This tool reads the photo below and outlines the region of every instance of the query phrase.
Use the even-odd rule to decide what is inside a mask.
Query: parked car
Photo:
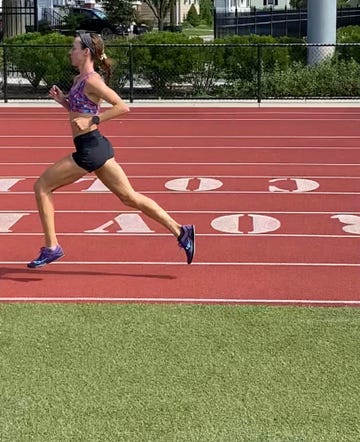
[[[73,8],[69,8],[69,15],[72,15],[76,20],[78,29],[90,32],[95,32],[102,35],[104,37],[108,37],[114,34],[124,36],[129,34],[129,30],[128,26],[121,24],[115,24],[109,21],[108,17],[102,10],[93,8],[71,7]]]
[[[136,25],[136,23],[133,27],[133,33],[136,35],[140,35],[149,32],[149,26],[145,25],[147,24]]]

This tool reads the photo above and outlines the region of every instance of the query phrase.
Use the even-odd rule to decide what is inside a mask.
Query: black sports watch
[[[93,116],[91,120],[91,123],[94,124],[99,125],[100,123],[100,117],[98,116]]]

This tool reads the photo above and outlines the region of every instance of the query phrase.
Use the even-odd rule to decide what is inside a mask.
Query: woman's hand
[[[64,93],[62,91],[58,86],[54,85],[53,85],[49,92],[49,96],[53,98],[54,100],[60,104],[64,104],[63,103],[65,99]]]
[[[91,119],[92,121],[92,116],[87,116],[83,117],[77,117],[71,120],[71,124],[75,126],[78,129],[82,131],[87,129],[92,126]]]

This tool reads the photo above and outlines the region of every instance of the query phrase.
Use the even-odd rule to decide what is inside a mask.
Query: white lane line
[[[32,296],[26,297],[19,297],[0,297],[0,302],[85,302],[118,302],[125,303],[129,302],[146,303],[198,303],[221,304],[288,304],[325,305],[360,305],[360,301],[346,299],[342,300],[316,299],[286,299],[246,298],[242,299],[238,298],[206,298],[198,297],[186,298],[176,297],[172,298],[158,297],[100,297],[71,297],[67,296],[61,297],[36,297]]]
[[[145,165],[154,166],[181,165],[190,166],[194,165],[207,166],[273,166],[319,166],[323,167],[328,166],[337,166],[335,167],[344,166],[360,166],[360,163],[312,163],[300,162],[302,163],[294,162],[121,162],[122,165],[147,166]],[[53,162],[0,162],[0,166],[3,165],[31,165],[44,165],[53,164]]]
[[[239,179],[239,180],[246,179],[271,179],[275,177],[278,178],[287,179],[291,178],[293,179],[300,178],[313,179],[352,180],[359,180],[360,176],[320,176],[304,175],[306,176],[292,175],[291,174],[285,175],[277,174],[265,176],[263,175],[225,175],[211,174],[211,178],[216,178]],[[174,178],[178,178],[179,174],[175,175],[127,175],[128,178],[135,179],[151,179]],[[38,175],[0,175],[0,179],[37,179]],[[89,182],[97,179],[95,176],[87,178],[88,183]],[[78,184],[75,182],[68,185]]]
[[[265,195],[292,195],[290,196],[299,195],[315,196],[318,195],[359,195],[360,192],[322,192],[318,191],[306,192],[307,191],[299,192],[287,192],[283,191],[279,192],[261,191],[230,191],[232,190],[220,191],[215,190],[205,191],[202,190],[190,191],[171,190],[169,191],[149,190],[137,189],[141,194],[169,194],[176,195],[174,194],[201,195],[212,195],[216,194],[227,195],[233,194],[250,195],[256,194]],[[80,195],[84,196],[86,194],[92,195],[99,194],[111,194],[110,190],[84,191],[72,191],[56,191],[56,195]],[[33,195],[34,191],[0,191],[0,195]]]
[[[122,139],[127,138],[147,138],[149,137],[159,139],[169,139],[173,138],[178,139],[218,139],[216,138],[225,139],[299,139],[354,139],[356,140],[360,138],[360,135],[296,135],[294,134],[284,135],[225,135],[221,134],[217,135],[155,135],[151,134],[137,135],[114,135],[108,134],[109,138],[118,138]],[[15,139],[24,138],[28,139],[31,138],[39,138],[43,139],[61,138],[72,140],[71,136],[52,133],[51,135],[42,135],[38,134],[28,135],[5,135],[1,134],[0,138],[17,138]]]
[[[234,233],[228,234],[224,233],[220,234],[201,234],[197,233],[197,237],[215,237],[218,239],[224,237],[229,238],[233,238],[235,237],[243,239],[249,237],[263,239],[267,237],[296,238],[348,238],[359,239],[359,234],[355,234],[349,235],[345,234],[341,235],[323,234],[274,234],[268,233],[258,234],[246,233],[248,234]],[[121,232],[113,233],[102,233],[66,232],[68,233],[61,232],[57,232],[57,236],[71,236],[86,237],[90,236],[101,237],[106,237],[113,236],[119,238],[124,236],[149,237],[169,237],[173,238],[173,234],[162,234],[152,233],[150,234],[138,232],[134,233],[125,233]],[[43,236],[43,232],[0,232],[0,236],[6,236],[10,237],[19,236]]]
[[[341,119],[337,118],[301,118],[297,117],[291,118],[249,118],[245,117],[231,118],[196,118],[196,114],[193,118],[179,117],[175,116],[172,118],[132,118],[128,117],[125,119],[114,119],[113,122],[124,124],[132,122],[157,121],[161,122],[170,121],[198,122],[217,121],[225,121],[229,122],[236,121],[267,121],[272,122],[276,121],[281,123],[285,121],[291,121],[296,123],[300,121],[305,122],[323,121],[325,122],[336,121],[337,123],[344,122],[359,122],[359,118],[347,118],[345,117]],[[22,117],[21,115],[17,115],[17,119],[24,121],[33,121],[38,122],[38,118],[26,117]],[[46,121],[69,121],[69,118],[47,118]],[[13,121],[13,117],[7,118],[3,115],[2,120],[9,120]]]
[[[307,116],[312,115],[316,116],[329,115],[333,116],[340,115],[346,119],[351,115],[355,116],[360,115],[355,109],[348,106],[349,103],[353,104],[351,101],[347,102],[345,107],[331,106],[323,107],[315,106],[316,110],[310,108],[305,111],[300,107],[282,108],[272,110],[264,108],[260,109],[254,109],[250,107],[233,106],[234,102],[231,101],[220,110],[217,110],[219,102],[213,101],[199,102],[195,104],[202,104],[206,106],[200,107],[186,106],[182,107],[174,106],[170,103],[165,107],[151,107],[151,111],[146,105],[132,108],[132,112],[126,116],[126,119],[136,119],[137,115],[148,115],[161,114],[170,115],[187,114],[194,111],[196,115],[244,115],[248,116],[253,114],[257,116],[259,115],[305,115]],[[68,121],[60,107],[51,101],[42,102],[42,108],[38,108],[30,106],[26,102],[22,103],[24,109],[31,109],[32,114],[48,116],[50,121],[53,116],[62,116],[64,120]],[[18,105],[14,103],[10,102],[5,109],[1,107],[0,112],[4,117],[8,115],[15,115],[19,118],[23,117],[28,118],[28,112],[21,113],[17,112]],[[110,106],[104,103],[104,108]],[[327,111],[328,107],[332,111]],[[121,120],[120,118],[115,120]]]
[[[224,149],[235,150],[243,149],[254,150],[258,149],[265,150],[302,150],[303,153],[305,148],[306,151],[317,150],[340,150],[344,151],[351,150],[360,150],[360,146],[310,146],[307,144],[304,146],[220,146],[168,146],[117,146],[113,145],[114,149],[118,149],[123,151],[132,150],[144,150],[148,151],[152,149],[163,150],[175,150],[177,149],[183,151],[187,149],[190,150],[198,149],[203,150],[216,150],[218,149],[223,151]],[[21,149],[31,149],[48,150],[48,151],[56,149],[67,150],[71,148],[72,142],[68,145],[64,146],[31,146],[27,145],[5,146],[0,146],[0,149],[8,150]],[[113,138],[110,135],[109,138]]]
[[[238,211],[232,210],[167,210],[168,213],[203,214],[238,214],[239,212],[243,214],[265,214],[274,214],[305,215],[317,215],[330,214],[330,215],[339,213],[344,214],[360,214],[360,212],[356,211],[317,211],[313,212],[303,211],[278,211],[274,210],[270,211],[258,210],[254,211],[237,210]],[[121,213],[143,213],[138,210],[84,210],[56,210],[56,213],[101,213],[112,213],[116,214]],[[10,209],[4,210],[0,209],[0,213],[38,213],[38,210]]]
[[[360,263],[298,263],[290,262],[286,263],[274,262],[193,262],[190,266],[243,266],[286,267],[360,267]],[[50,264],[53,266],[74,265],[132,265],[157,265],[186,266],[185,262],[170,262],[162,261],[164,262],[152,261],[95,261],[91,262],[81,261],[61,261]],[[24,265],[28,263],[28,261],[0,261],[0,265]]]

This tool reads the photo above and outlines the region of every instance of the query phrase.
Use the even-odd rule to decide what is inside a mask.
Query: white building
[[[173,10],[174,15],[173,19],[174,21],[173,25],[179,25],[185,20],[190,8],[193,3],[198,13],[199,13],[200,9],[200,0],[176,0],[175,5],[174,12]],[[155,19],[154,15],[152,11],[148,5],[142,2],[137,2],[137,10],[140,21],[149,22],[153,22],[155,26],[157,23]],[[165,21],[166,23],[170,23],[170,15],[169,13]]]
[[[252,9],[255,8],[259,10],[264,8],[267,9],[271,8],[275,10],[282,10],[286,8],[291,8],[290,4],[290,0],[214,0],[216,10],[220,12],[235,12],[236,10],[239,12],[248,12]]]

